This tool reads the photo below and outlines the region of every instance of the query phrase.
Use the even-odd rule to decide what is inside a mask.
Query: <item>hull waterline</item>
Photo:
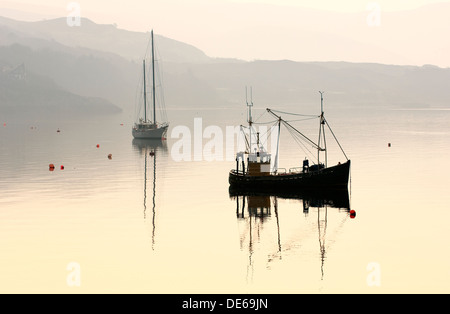
[[[348,187],[350,168],[350,159],[347,162],[334,166],[322,169],[318,171],[305,172],[259,176],[244,174],[242,172],[230,171],[229,176],[229,184],[233,189],[256,190],[274,191],[298,189],[315,189],[320,188],[341,189],[345,189]]]
[[[132,130],[132,134],[134,138],[139,139],[160,139],[164,138],[167,132],[168,126],[163,126],[158,128],[152,129],[143,129],[133,128]]]

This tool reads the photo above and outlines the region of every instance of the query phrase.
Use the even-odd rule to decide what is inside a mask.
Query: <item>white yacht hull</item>
[[[139,128],[138,126],[134,126],[132,130],[132,134],[134,138],[139,139],[161,139],[165,138],[167,132],[168,126],[169,125],[164,125],[154,128]]]

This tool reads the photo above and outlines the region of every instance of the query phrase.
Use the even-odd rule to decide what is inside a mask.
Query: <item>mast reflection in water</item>
[[[338,232],[350,215],[350,203],[347,189],[330,191],[325,194],[316,192],[288,193],[243,192],[230,189],[229,193],[231,198],[236,200],[236,213],[240,234],[240,244],[241,250],[248,250],[247,280],[253,280],[254,270],[254,254],[258,251],[262,251],[267,257],[267,269],[273,263],[287,255],[306,254],[307,247],[306,243],[313,237],[319,240],[319,249],[318,254],[320,262],[321,280],[324,276],[324,263],[326,259],[326,251],[329,247],[326,242],[327,237],[331,237],[330,242],[334,242],[334,232]],[[280,204],[288,206],[290,202],[299,205],[294,217],[291,217],[292,211],[287,207],[285,212]],[[334,220],[330,224],[329,215],[332,210]],[[303,216],[304,219],[297,220],[297,216]],[[331,226],[335,230],[328,230]],[[302,211],[300,215],[298,210]]]
[[[156,175],[157,157],[160,152],[167,152],[167,144],[165,140],[157,139],[133,139],[132,144],[134,148],[139,154],[144,156],[144,176],[143,199],[143,211],[144,219],[147,220],[147,192],[148,188],[147,185],[149,181],[148,174],[148,166],[149,160],[152,165],[151,173],[152,187],[151,185],[152,197],[152,201],[151,205],[152,209],[152,216],[151,220],[152,226],[152,248],[154,251],[156,228]]]

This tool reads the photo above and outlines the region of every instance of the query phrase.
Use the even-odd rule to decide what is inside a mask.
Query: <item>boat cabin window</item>
[[[251,162],[255,162],[270,163],[271,159],[271,154],[269,154],[265,152],[256,152],[258,153],[249,154],[248,160]]]

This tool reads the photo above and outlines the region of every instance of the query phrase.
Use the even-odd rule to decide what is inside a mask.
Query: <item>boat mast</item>
[[[253,153],[252,152],[252,120],[251,107],[253,106],[252,97],[252,87],[250,87],[250,104],[248,103],[247,90],[247,86],[246,88],[246,102],[248,109],[248,114],[249,132],[250,132],[249,137],[249,154]]]
[[[324,151],[325,153],[325,167],[327,167],[327,152],[325,134],[325,122],[323,106],[323,91],[319,91],[319,92],[321,96],[321,111],[320,120],[319,131],[318,148],[319,146],[318,153],[318,165],[320,165],[320,151]],[[323,140],[324,148],[320,150],[322,137],[323,137]]]
[[[146,81],[145,63],[145,58],[143,61],[143,74],[144,82],[143,80],[144,90],[144,122],[148,121],[147,120],[147,104]]]
[[[278,122],[278,130],[277,145],[275,159],[273,168],[273,172],[276,173],[278,169],[279,149],[280,136],[281,130],[281,121],[282,121],[281,117],[279,117]]]
[[[153,91],[153,118],[155,126],[156,124],[156,117],[155,102],[156,104],[155,97],[155,69],[154,50],[154,46],[153,33],[153,29],[151,32],[152,50],[152,73]]]

